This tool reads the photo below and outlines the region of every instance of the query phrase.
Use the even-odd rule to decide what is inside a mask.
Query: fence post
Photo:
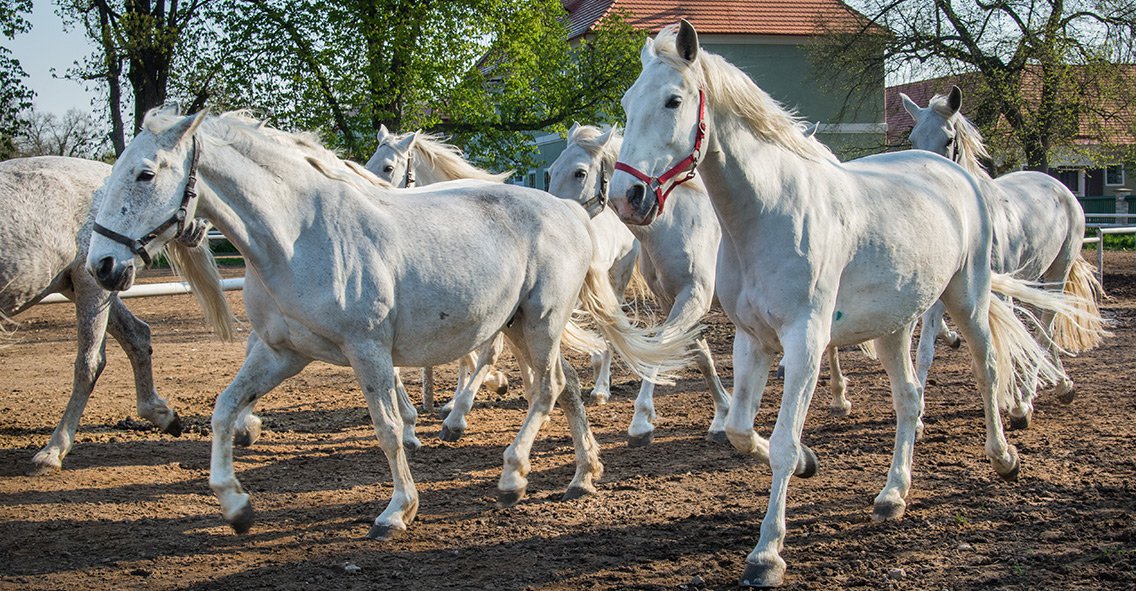
[[[1105,245],[1104,240],[1105,233],[1102,227],[1096,228],[1098,241],[1097,244],[1097,256],[1098,276],[1098,280],[1101,284],[1103,289],[1104,248]]]
[[[1119,188],[1115,190],[1115,213],[1118,214],[1116,221],[1119,225],[1127,225],[1128,221],[1129,205],[1127,199],[1131,194],[1131,190],[1126,188]]]

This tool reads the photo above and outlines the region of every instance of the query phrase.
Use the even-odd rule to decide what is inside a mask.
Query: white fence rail
[[[1131,222],[1136,221],[1136,214],[1122,214],[1093,213],[1085,215],[1086,220],[1098,219],[1107,221],[1086,223],[1086,228],[1095,229],[1097,236],[1084,239],[1083,244],[1096,244],[1098,280],[1103,283],[1104,267],[1104,259],[1103,236],[1109,235],[1136,234],[1136,225],[1130,225]]]
[[[120,298],[150,297],[187,294],[192,291],[188,283],[184,282],[164,282],[166,283],[139,284],[118,293]],[[226,291],[237,290],[242,290],[244,286],[244,277],[238,278],[222,279],[221,284],[222,290]],[[42,304],[65,303],[72,301],[59,292],[47,296],[38,303]],[[214,230],[208,233],[208,239],[212,241],[226,240],[220,232]]]

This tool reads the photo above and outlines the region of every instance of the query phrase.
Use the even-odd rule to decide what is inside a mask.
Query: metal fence
[[[1111,235],[1136,234],[1136,225],[1129,225],[1136,220],[1136,214],[1118,213],[1086,213],[1086,229],[1095,230],[1096,236],[1086,238],[1083,244],[1097,244],[1097,270],[1098,278],[1103,284],[1104,268],[1104,259],[1103,236]],[[1108,220],[1106,221],[1091,221],[1093,220]]]

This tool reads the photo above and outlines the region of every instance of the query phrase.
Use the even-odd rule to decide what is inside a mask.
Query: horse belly
[[[914,273],[856,273],[846,270],[840,283],[831,323],[831,343],[838,346],[857,344],[880,336],[895,333],[915,320],[938,299],[953,275],[948,269],[931,264],[920,267]]]

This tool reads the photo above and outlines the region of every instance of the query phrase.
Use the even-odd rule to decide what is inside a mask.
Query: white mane
[[[928,107],[949,120],[953,121],[955,128],[955,148],[960,165],[973,174],[980,177],[991,178],[981,164],[980,160],[990,158],[990,154],[985,147],[981,133],[969,120],[960,113],[952,111],[948,103],[949,99],[947,95],[936,94],[928,103]]]
[[[206,117],[201,127],[210,130],[207,140],[222,143],[242,143],[248,145],[249,150],[243,150],[248,157],[265,168],[283,175],[296,173],[280,157],[277,146],[284,146],[296,150],[296,154],[322,175],[332,179],[348,183],[390,189],[391,185],[354,162],[344,160],[323,145],[315,135],[307,132],[291,133],[270,127],[263,121],[257,119],[246,110],[239,110]],[[164,131],[183,118],[172,109],[156,108],[147,113],[143,123],[144,128],[156,134]],[[274,145],[270,150],[257,146],[261,142],[268,142]]]
[[[445,142],[441,134],[418,133],[414,143],[413,149],[415,157],[420,159],[421,163],[431,167],[435,175],[451,180],[468,179],[486,180],[492,182],[503,182],[513,175],[512,171],[495,174],[470,164],[464,157],[464,153],[459,147]],[[392,135],[384,140],[383,144],[393,145],[398,141],[405,138],[407,134],[396,136]]]
[[[674,68],[685,76],[695,77],[691,82],[705,90],[708,102],[734,113],[743,119],[755,135],[767,142],[779,145],[807,160],[839,162],[835,155],[822,143],[803,133],[806,124],[755,84],[747,75],[721,57],[701,49],[696,56],[693,67],[688,67],[688,62],[678,53],[676,45],[677,27],[671,26],[663,29],[654,40],[653,46],[656,57]]]

